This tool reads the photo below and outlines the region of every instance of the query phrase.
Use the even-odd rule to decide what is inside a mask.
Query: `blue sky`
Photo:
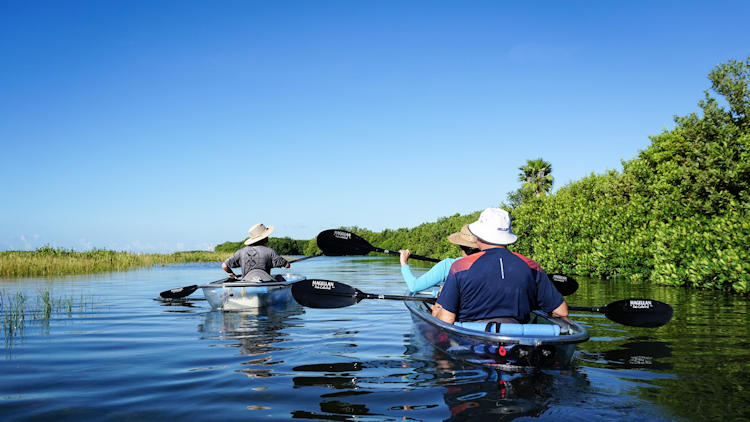
[[[457,213],[465,214],[499,204],[518,185],[518,167],[539,156],[552,163],[556,188],[591,174],[616,169],[649,145],[649,137],[673,126],[673,116],[697,111],[712,68],[730,59],[744,60],[750,53],[750,1],[509,2],[289,1],[152,2],[148,1],[5,1],[0,1],[0,196],[0,250],[32,249],[44,245],[85,250],[93,247],[144,252],[208,249],[221,242],[241,239],[256,221],[276,226],[275,236],[309,239],[325,228],[354,225],[375,230],[413,226]]]

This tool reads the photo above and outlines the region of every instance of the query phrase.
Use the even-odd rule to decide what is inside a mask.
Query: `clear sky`
[[[309,239],[325,228],[354,225],[375,230],[413,226],[457,213],[465,214],[500,204],[518,186],[518,169],[527,159],[542,158],[552,163],[557,188],[591,174],[616,169],[650,144],[649,137],[673,126],[673,116],[698,111],[697,103],[709,87],[707,73],[729,59],[745,60],[750,52],[750,1],[467,1],[56,1],[0,0],[0,250],[33,249],[44,245],[85,250],[93,247],[144,252],[208,249],[223,241],[243,239],[249,227],[258,222],[277,226],[273,236]]]

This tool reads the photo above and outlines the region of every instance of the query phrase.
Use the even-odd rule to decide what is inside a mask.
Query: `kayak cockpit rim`
[[[243,281],[239,280],[235,282],[214,282],[198,286],[201,288],[218,288],[227,287],[225,288],[234,287],[275,287],[288,286],[292,284],[296,281],[270,282],[259,282]]]
[[[306,279],[306,277],[295,273],[286,273],[281,276],[285,279],[281,281],[268,281],[262,282],[228,278],[218,280],[198,286],[200,288],[223,288],[262,287],[271,288],[291,286],[295,282]]]
[[[577,344],[589,340],[589,335],[586,329],[575,322],[570,320],[566,321],[560,318],[555,318],[540,310],[533,311],[532,319],[541,318],[547,322],[560,326],[561,335],[557,336],[511,336],[498,333],[479,331],[447,323],[431,315],[425,302],[403,301],[412,314],[425,322],[446,331],[455,333],[462,336],[484,341],[491,341],[509,344],[550,345]]]

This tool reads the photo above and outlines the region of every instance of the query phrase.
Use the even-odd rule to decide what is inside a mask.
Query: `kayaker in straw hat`
[[[446,258],[439,262],[424,274],[417,278],[412,273],[408,264],[408,260],[411,253],[407,248],[406,250],[400,250],[401,273],[410,291],[415,292],[423,290],[434,286],[444,281],[448,275],[451,265],[460,258]],[[459,232],[453,233],[448,236],[448,241],[459,246],[463,257],[467,256],[480,251],[477,246],[476,239],[468,229],[468,225],[464,225]]]
[[[566,317],[569,310],[564,299],[551,282],[544,271],[534,261],[519,254],[511,252],[505,247],[516,242],[517,236],[511,231],[511,220],[508,212],[499,208],[488,208],[481,213],[477,221],[468,225],[469,231],[476,237],[480,252],[458,260],[451,267],[443,287],[433,308],[433,315],[445,322],[452,323],[456,321],[511,322],[527,323],[532,309],[541,309],[557,317]]]
[[[238,279],[237,275],[233,272],[232,268],[242,267],[242,275],[241,279],[246,280],[256,279],[259,281],[272,281],[273,279],[270,275],[270,269],[280,267],[289,268],[290,264],[273,249],[266,246],[268,242],[268,237],[274,230],[274,226],[266,226],[262,223],[258,223],[249,229],[249,238],[244,242],[246,246],[235,252],[232,256],[222,263],[222,268],[228,273],[230,278]]]

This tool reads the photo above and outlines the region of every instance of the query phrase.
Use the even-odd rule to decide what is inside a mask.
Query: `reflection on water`
[[[52,312],[40,321],[25,311],[26,328],[16,334],[4,331],[5,340],[13,343],[13,356],[0,360],[0,413],[4,420],[252,420],[271,419],[423,421],[506,420],[519,419],[615,421],[624,420],[750,420],[750,302],[744,298],[716,292],[694,291],[579,278],[580,290],[567,298],[570,305],[597,306],[628,297],[648,297],[671,304],[675,310],[673,321],[655,330],[617,325],[600,314],[578,312],[571,317],[588,329],[592,340],[579,345],[571,369],[516,374],[468,365],[441,353],[415,332],[408,310],[399,301],[367,300],[347,308],[315,310],[289,303],[289,307],[227,312],[212,311],[199,291],[182,302],[159,302],[151,299],[166,288],[217,279],[218,264],[200,265],[181,265],[97,276],[46,280],[0,280],[9,292],[21,291],[31,299],[40,287],[50,287],[57,297],[80,296],[77,291],[95,291],[94,309]],[[318,258],[295,264],[295,270],[310,277],[339,280],[368,292],[400,294],[405,290],[396,258]]]
[[[637,369],[668,370],[672,369],[674,365],[665,359],[672,357],[672,349],[668,342],[658,341],[648,341],[648,338],[643,339],[635,338],[623,343],[614,341],[608,344],[608,348],[604,350],[596,352],[582,352],[579,358],[583,361],[609,368],[618,369]]]
[[[415,371],[414,387],[419,388],[438,385],[443,391],[443,400],[449,411],[449,416],[442,420],[455,421],[467,421],[488,420],[497,421],[510,420],[523,416],[540,416],[547,410],[547,403],[554,394],[560,379],[564,377],[576,376],[582,380],[582,376],[569,369],[563,370],[527,372],[509,372],[487,367],[474,365],[455,360],[434,348],[418,333],[414,329],[411,335],[406,338],[406,356],[414,363],[413,367]]]

